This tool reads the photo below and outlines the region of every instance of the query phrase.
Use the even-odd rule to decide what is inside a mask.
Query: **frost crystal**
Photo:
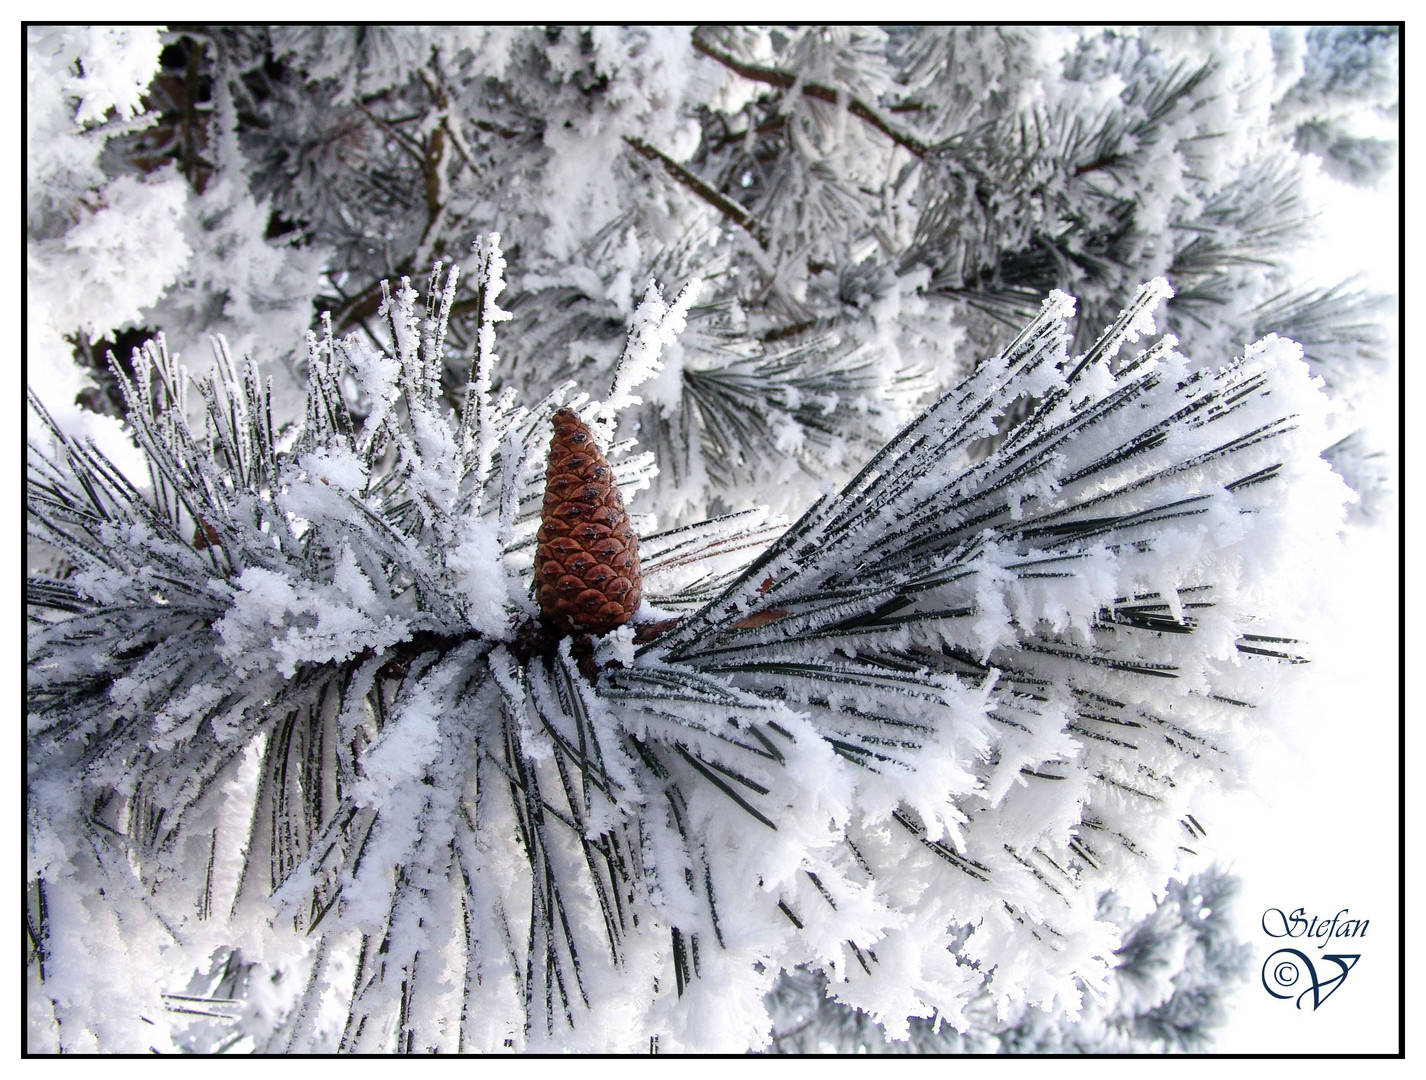
[[[139,492],[91,445],[52,427],[53,448],[32,444],[28,509],[35,539],[63,554],[76,573],[29,579],[28,800],[32,1023],[67,1050],[209,1047],[182,1003],[231,1019],[262,1050],[498,1050],[737,1051],[769,1045],[767,994],[781,971],[820,971],[830,994],[905,1039],[916,1016],[965,1029],[977,1002],[1074,1012],[1108,979],[1123,925],[1100,910],[1107,890],[1142,910],[1165,887],[1208,786],[1233,773],[1241,740],[1274,720],[1275,689],[1296,658],[1281,587],[1339,524],[1347,492],[1322,460],[1324,400],[1297,346],[1269,336],[1219,368],[1193,368],[1166,337],[1132,352],[1168,287],[1155,281],[1082,353],[1072,351],[1071,297],[1054,293],[1013,341],[905,426],[839,491],[828,491],[787,528],[754,510],[640,537],[647,603],[629,626],[597,642],[539,627],[529,597],[548,418],[561,406],[627,410],[687,316],[691,289],[670,306],[651,288],[637,312],[611,396],[600,405],[566,387],[524,407],[496,386],[494,329],[503,259],[493,238],[477,249],[478,331],[462,410],[448,411],[440,377],[456,276],[433,275],[424,305],[407,279],[384,294],[390,356],[357,337],[310,337],[305,423],[279,437],[263,380],[226,362],[199,387],[201,431],[184,416],[181,374],[161,340],[144,348],[135,379],[115,365],[151,484]],[[614,480],[628,496],[649,482],[654,466],[626,440],[608,447]],[[349,409],[351,384],[373,402],[364,422]]]

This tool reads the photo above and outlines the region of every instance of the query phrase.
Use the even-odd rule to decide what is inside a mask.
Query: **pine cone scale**
[[[544,619],[565,633],[605,633],[629,621],[642,599],[637,543],[611,469],[588,429],[571,410],[561,409],[552,418],[555,431],[550,450],[535,565],[535,596]]]

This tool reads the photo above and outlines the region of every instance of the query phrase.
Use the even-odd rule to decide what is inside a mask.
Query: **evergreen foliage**
[[[55,452],[33,444],[29,515],[37,539],[65,554],[73,574],[32,578],[29,701],[33,1007],[49,1006],[61,1048],[165,1040],[136,1021],[165,1009],[160,986],[132,986],[119,1003],[80,976],[95,948],[151,949],[147,963],[202,971],[224,946],[296,974],[258,1049],[635,1049],[656,1036],[665,1050],[761,1047],[768,1036],[762,997],[778,970],[807,964],[834,977],[836,994],[904,1037],[908,1016],[938,1014],[959,1027],[969,998],[1074,1008],[1081,984],[1102,981],[1117,942],[1113,923],[1098,918],[1099,895],[1145,896],[1172,872],[1197,787],[1233,766],[1229,751],[1268,669],[1296,661],[1291,642],[1258,620],[1259,568],[1275,573],[1308,520],[1330,523],[1345,494],[1315,451],[1324,406],[1295,345],[1269,337],[1217,372],[1189,370],[1168,337],[1129,357],[1168,286],[1154,281],[1084,355],[1069,354],[1071,298],[1056,292],[1012,344],[905,427],[838,495],[825,495],[770,542],[761,517],[743,513],[643,538],[651,611],[599,640],[537,633],[529,580],[548,416],[565,405],[608,434],[682,321],[690,296],[668,307],[652,292],[639,311],[609,400],[595,401],[567,386],[529,408],[491,393],[503,258],[492,238],[473,275],[483,318],[464,407],[453,417],[442,409],[443,344],[459,276],[433,273],[424,305],[405,279],[381,309],[397,355],[382,356],[358,336],[309,335],[306,420],[287,436],[272,428],[268,386],[220,352],[217,373],[197,385],[205,422],[189,426],[181,377],[161,340],[135,356],[136,382],[115,365],[152,491],[140,492],[93,447],[50,426]],[[654,462],[620,442],[608,447],[618,484],[637,491]],[[985,459],[970,453],[1024,399],[1034,403]],[[763,549],[733,571],[703,568],[705,557]],[[351,382],[373,406],[359,426],[342,398]]]
[[[1066,1026],[1044,1010],[1014,1007],[1009,1018],[999,1016],[987,998],[966,1008],[977,1021],[963,1033],[933,1019],[914,1019],[905,1042],[889,1042],[865,1014],[835,1004],[827,997],[825,980],[800,971],[784,974],[768,999],[773,1019],[772,1051],[777,1053],[1058,1054],[1210,1052],[1214,1033],[1226,1020],[1228,997],[1248,978],[1249,946],[1236,940],[1231,913],[1239,882],[1215,865],[1182,881],[1173,880],[1148,916],[1134,917],[1108,894],[1101,900],[1100,915],[1122,927],[1123,943],[1115,952],[1115,966],[1102,994],[1088,998],[1078,1023]]]
[[[646,281],[706,283],[665,379],[627,424],[663,463],[654,485],[669,520],[698,521],[710,497],[731,510],[769,501],[788,514],[864,459],[979,357],[998,351],[1055,287],[1079,298],[1083,349],[1143,281],[1162,274],[1177,292],[1163,319],[1193,354],[1229,353],[1261,335],[1263,305],[1342,282],[1302,286],[1290,258],[1313,228],[1302,178],[1321,159],[1363,174],[1389,163],[1393,143],[1349,134],[1364,111],[1394,116],[1397,38],[1394,28],[1295,28],[771,27],[235,27],[188,25],[169,29],[143,120],[92,126],[102,107],[82,97],[76,114],[101,168],[126,214],[157,217],[145,234],[187,245],[130,259],[158,275],[121,317],[55,310],[56,332],[82,327],[80,363],[108,394],[91,402],[120,412],[104,355],[125,319],[136,327],[119,356],[159,329],[184,342],[223,332],[236,354],[278,359],[278,403],[300,398],[300,334],[326,311],[338,336],[356,330],[387,351],[379,282],[464,258],[472,236],[499,230],[518,267],[505,303],[522,317],[507,332],[501,381],[544,394],[566,380],[607,383]],[[1378,341],[1342,321],[1341,349],[1356,380],[1383,369]],[[58,60],[99,46],[59,30],[35,42]],[[448,403],[455,406],[465,372],[453,362],[444,376]],[[469,308],[456,309],[452,344],[468,348]],[[48,250],[42,265],[74,274]]]
[[[31,1051],[178,1052],[729,1051],[877,1046],[1020,1051],[1201,1047],[1240,958],[1223,925],[1231,881],[1189,873],[1213,790],[1239,779],[1243,746],[1278,725],[1304,648],[1294,618],[1303,581],[1320,572],[1352,497],[1323,451],[1366,493],[1382,493],[1377,458],[1351,416],[1360,384],[1393,362],[1383,297],[1296,282],[1289,254],[1311,226],[1301,178],[1319,151],[1368,182],[1388,155],[1348,144],[1356,109],[1392,110],[1395,34],[1157,28],[185,27],[28,29],[31,391],[27,486],[27,1032]],[[637,536],[643,598],[630,623],[594,636],[544,621],[531,591],[552,418],[565,409],[589,426]],[[213,373],[194,376],[177,355],[210,337]]]

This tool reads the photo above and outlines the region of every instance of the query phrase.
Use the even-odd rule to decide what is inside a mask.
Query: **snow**
[[[1055,29],[706,28],[658,27],[464,30],[218,27],[196,57],[212,74],[209,177],[129,165],[163,38],[150,28],[32,29],[28,42],[32,200],[27,204],[35,595],[44,612],[30,624],[27,915],[44,945],[28,966],[31,1033],[50,1050],[211,1049],[236,1029],[251,1050],[443,1051],[731,1052],[768,1047],[778,1021],[768,995],[783,973],[801,971],[901,1041],[932,1016],[948,1031],[1051,1047],[1124,1011],[1170,1010],[1206,961],[1168,899],[1190,818],[1210,819],[1264,734],[1289,728],[1303,684],[1289,654],[1306,651],[1303,583],[1331,576],[1352,493],[1320,455],[1359,415],[1332,364],[1353,339],[1341,326],[1305,349],[1262,326],[1261,304],[1290,287],[1285,260],[1318,151],[1355,176],[1378,160],[1343,118],[1392,105],[1393,42],[1254,28]],[[541,635],[529,586],[551,412],[567,405],[591,421],[641,535],[646,599],[632,624],[590,643]],[[213,334],[219,370],[196,395],[163,340],[119,366],[126,425],[77,405],[89,339],[160,326],[186,350]],[[460,129],[403,213],[391,194],[419,173],[406,142]],[[185,1019],[169,995],[217,996],[238,1018]],[[742,76],[707,52],[794,73],[790,89]],[[971,132],[932,163],[882,126],[928,141]],[[478,240],[469,274],[445,260],[494,223],[508,232]],[[1145,962],[1127,976],[1119,949],[1142,938]],[[1155,109],[1161,86],[1218,60]],[[1331,139],[1309,150],[1296,133],[1320,120]],[[1000,142],[1036,131],[1056,152]],[[294,77],[262,83],[269,53]]]
[[[610,412],[618,411],[643,401],[631,393],[633,388],[659,375],[663,368],[660,358],[663,349],[674,344],[686,326],[688,312],[702,288],[702,282],[695,278],[683,286],[672,306],[665,303],[655,282],[650,281],[643,298],[633,316],[633,324],[617,368],[611,394],[603,406]]]

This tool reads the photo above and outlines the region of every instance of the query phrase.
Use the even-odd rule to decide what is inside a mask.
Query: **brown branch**
[[[421,69],[419,75],[432,98],[435,114],[439,119],[424,147],[422,166],[428,215],[428,227],[422,238],[423,242],[444,209],[440,193],[447,180],[445,159],[448,138],[453,143],[459,142],[449,135],[449,98],[442,80],[435,78],[425,69]]]
[[[671,177],[717,209],[727,218],[749,233],[762,249],[768,249],[768,240],[765,230],[747,211],[655,148],[635,137],[624,136],[624,141],[644,158],[662,166]]]
[[[419,165],[423,165],[425,153],[423,146],[404,132],[392,121],[375,113],[362,102],[356,102],[357,108],[392,137],[400,148],[404,151]]]
[[[845,105],[848,112],[862,120],[917,157],[923,159],[931,153],[931,148],[919,139],[893,128],[874,110],[861,101],[824,85],[813,83],[803,83],[800,89],[804,96],[839,106]],[[694,48],[742,77],[790,91],[797,85],[796,77],[787,72],[745,63],[705,42],[695,31],[690,39]]]
[[[771,344],[789,338],[794,337],[817,326],[817,319],[808,319],[771,329],[758,335],[759,340],[765,344]]]
[[[422,164],[425,198],[428,217],[427,234],[444,209],[442,195],[446,177],[446,164],[447,134],[443,124],[435,127],[430,134]]]
[[[1078,177],[1094,171],[1111,169],[1115,165],[1124,160],[1125,155],[1117,153],[1110,153],[1090,162],[1079,165],[1074,170],[1074,175]]]
[[[380,283],[376,281],[359,293],[346,299],[333,314],[334,328],[339,331],[344,330],[354,324],[362,323],[375,314],[381,303],[381,294]]]

